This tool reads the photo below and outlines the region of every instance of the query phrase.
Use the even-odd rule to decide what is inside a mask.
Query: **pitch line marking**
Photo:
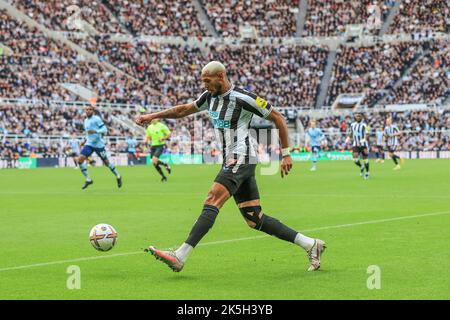
[[[310,232],[326,230],[335,229],[365,225],[382,223],[402,220],[406,220],[425,217],[437,216],[450,214],[449,210],[444,212],[439,212],[422,214],[375,220],[365,221],[347,224],[343,224],[331,226],[327,226],[309,229],[301,230],[298,232]],[[56,261],[34,264],[13,267],[1,268],[0,272],[32,268],[53,265],[77,262],[103,259],[117,257],[134,255],[143,253],[143,251],[130,252],[120,253],[103,256],[88,257]],[[271,237],[268,235],[262,235],[260,236],[248,237],[201,243],[197,246],[205,246],[214,245],[237,242],[239,241],[254,240]]]

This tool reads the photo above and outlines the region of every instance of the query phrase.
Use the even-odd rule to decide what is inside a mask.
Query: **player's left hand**
[[[289,172],[292,168],[293,162],[292,164],[292,159],[290,155],[286,155],[288,156],[284,156],[281,161],[281,176],[283,179],[286,174],[287,176]]]
[[[98,132],[95,130],[88,130],[87,133],[90,134],[94,134]]]

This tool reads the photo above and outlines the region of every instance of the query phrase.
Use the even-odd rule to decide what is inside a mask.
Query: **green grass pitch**
[[[141,249],[151,244],[163,248],[175,247],[183,242],[201,211],[202,203],[219,167],[207,165],[175,166],[167,184],[160,183],[156,171],[150,167],[120,167],[125,187],[117,189],[114,178],[107,168],[89,168],[95,183],[82,192],[83,176],[76,169],[0,170],[0,299],[450,299],[450,164],[449,160],[409,160],[401,171],[392,171],[393,163],[371,164],[372,178],[368,181],[362,180],[353,162],[319,162],[317,172],[309,172],[310,163],[296,163],[292,172],[287,178],[257,175],[263,210],[295,229],[325,240],[328,246],[319,272],[307,273],[308,263],[306,255],[299,247],[249,229],[231,200],[221,210],[214,226],[194,251],[181,273],[175,273]],[[108,253],[96,252],[88,241],[89,230],[97,223],[109,223],[117,229],[119,237],[117,246]],[[67,268],[72,265],[79,266],[81,271],[81,290],[69,290],[66,285],[68,277]],[[369,276],[368,267],[374,265],[380,268],[381,289],[368,290],[367,283]]]

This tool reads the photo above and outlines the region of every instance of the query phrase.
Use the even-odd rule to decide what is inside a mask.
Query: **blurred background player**
[[[308,143],[307,147],[310,146],[311,148],[313,164],[311,171],[316,171],[316,165],[319,152],[321,147],[320,147],[322,142],[324,138],[324,135],[321,129],[316,127],[317,125],[316,120],[311,120],[310,124],[310,128],[306,131],[306,133],[309,138],[308,140],[307,138]]]
[[[386,126],[384,130],[384,135],[385,133],[387,143],[387,147],[389,154],[390,158],[391,157],[395,164],[394,170],[398,170],[402,168],[399,163],[399,159],[402,165],[405,161],[394,153],[396,151],[398,144],[398,138],[401,134],[397,126],[398,125],[396,125],[392,123],[392,119],[393,118],[389,117],[386,120]]]
[[[382,127],[377,127],[375,135],[376,135],[376,162],[379,163],[384,163],[384,149],[383,145],[384,139],[384,132]]]
[[[90,106],[84,108],[87,116],[84,122],[84,126],[86,134],[86,141],[81,152],[78,162],[82,173],[87,178],[82,189],[86,189],[89,185],[94,184],[88,172],[85,160],[95,152],[102,160],[105,165],[109,168],[116,178],[118,187],[122,187],[122,178],[114,165],[109,162],[105,148],[105,143],[102,137],[107,131],[107,129],[100,117],[94,114],[94,107]]]
[[[369,168],[368,151],[369,145],[367,140],[368,136],[368,128],[367,124],[363,120],[363,115],[360,113],[355,113],[355,122],[351,123],[350,128],[349,136],[347,139],[347,144],[352,140],[353,161],[360,169],[360,176],[367,180],[369,177]],[[360,155],[364,161],[364,165],[361,164],[360,159]]]
[[[75,165],[75,169],[78,165],[78,158],[80,154],[80,142],[77,138],[75,134],[73,134],[72,137],[69,142],[70,150],[69,156],[72,157],[73,160]]]
[[[136,147],[138,143],[136,139],[133,137],[131,133],[129,133],[129,134],[126,141],[127,145],[127,149],[128,159],[130,165],[134,166],[134,161],[136,158]]]
[[[169,138],[170,140],[171,132],[168,127],[157,119],[155,119],[151,121],[151,124],[147,127],[146,134],[146,142],[151,144],[151,153],[152,161],[153,165],[157,171],[161,176],[161,181],[163,182],[167,181],[167,177],[164,174],[160,166],[162,164],[170,175],[171,169],[169,165],[158,159],[164,151],[166,146],[166,142]]]

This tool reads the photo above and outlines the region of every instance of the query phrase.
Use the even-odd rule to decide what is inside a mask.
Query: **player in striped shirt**
[[[352,140],[353,161],[360,169],[360,176],[367,180],[369,177],[369,167],[368,152],[369,146],[368,141],[369,129],[367,124],[363,121],[363,117],[362,113],[356,113],[354,117],[355,117],[355,122],[351,123],[349,131],[349,135],[347,139],[347,144]],[[364,166],[360,160],[360,155],[364,162]]]
[[[268,102],[262,98],[250,92],[233,86],[228,79],[225,68],[222,63],[214,61],[207,64],[202,70],[201,79],[207,90],[194,102],[177,106],[157,113],[140,116],[136,122],[141,125],[158,118],[181,118],[202,111],[208,111],[215,128],[218,141],[222,145],[223,161],[222,167],[210,189],[204,204],[202,212],[192,228],[188,238],[176,251],[170,250],[163,251],[151,246],[146,250],[168,265],[172,270],[177,272],[181,271],[189,255],[193,249],[212,227],[220,209],[230,197],[233,197],[238,208],[249,227],[263,232],[302,247],[307,253],[310,263],[308,271],[314,271],[319,269],[321,255],[325,248],[325,243],[321,240],[308,237],[292,229],[276,219],[266,214],[261,207],[259,190],[257,186],[255,174],[257,159],[257,141],[250,136],[250,123],[254,115],[265,118],[273,122],[278,130],[282,147],[281,172],[282,177],[288,174],[292,167],[292,160],[289,151],[287,126],[283,116]]]
[[[402,164],[404,163],[404,160],[395,154],[395,152],[398,146],[398,138],[401,134],[400,131],[396,125],[392,123],[392,118],[390,117],[386,119],[386,126],[384,130],[384,134],[386,137],[387,147],[389,154],[390,158],[391,157],[395,164],[394,170],[398,170],[401,169],[399,162]]]
[[[383,146],[384,142],[384,131],[382,127],[378,127],[375,134],[376,136],[376,162],[379,163],[384,163],[384,150]]]

